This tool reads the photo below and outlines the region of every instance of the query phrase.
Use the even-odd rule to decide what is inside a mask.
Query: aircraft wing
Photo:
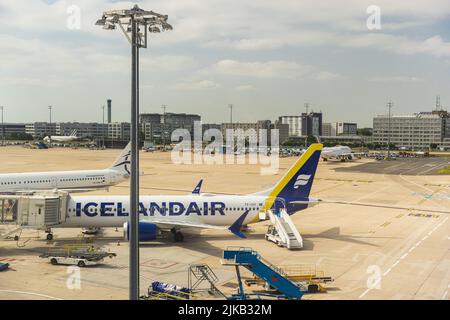
[[[226,230],[227,228],[225,227],[207,224],[193,222],[174,220],[169,221],[161,219],[156,219],[153,218],[144,220],[143,221],[152,223],[156,225],[161,229],[171,229],[174,227],[183,227],[196,228],[209,229]]]
[[[246,236],[241,232],[241,228],[244,221],[250,210],[246,210],[231,226],[227,227],[201,223],[184,221],[173,219],[175,220],[168,221],[163,219],[153,218],[147,219],[143,221],[155,224],[158,228],[163,229],[171,229],[175,227],[186,228],[196,228],[209,229],[224,230],[228,230],[237,236],[241,238],[246,238]]]

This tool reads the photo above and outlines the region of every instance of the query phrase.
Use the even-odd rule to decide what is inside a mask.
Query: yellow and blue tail
[[[309,197],[313,182],[323,146],[322,144],[312,144],[283,177],[276,185],[273,189],[271,189],[266,193],[268,196],[263,209],[267,210],[273,207],[281,198],[283,201],[288,213],[290,214],[308,207]]]

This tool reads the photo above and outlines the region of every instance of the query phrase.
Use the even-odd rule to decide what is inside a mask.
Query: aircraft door
[[[56,177],[52,177],[54,178],[51,178],[51,184],[52,188],[57,188],[58,186],[58,181]]]

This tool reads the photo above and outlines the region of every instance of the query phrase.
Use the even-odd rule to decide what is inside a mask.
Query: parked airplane
[[[71,191],[96,189],[108,187],[120,183],[129,177],[130,153],[130,144],[128,144],[113,164],[108,169],[92,170],[64,171],[42,172],[8,173],[4,174],[0,174],[0,193],[11,193],[25,191],[50,190],[55,189]]]
[[[319,159],[322,148],[322,144],[312,144],[274,187],[264,191],[246,195],[219,195],[200,193],[201,181],[190,195],[179,195],[141,196],[139,207],[140,220],[139,225],[139,236],[142,241],[154,240],[162,232],[169,231],[173,233],[175,241],[182,241],[184,237],[180,230],[188,231],[197,230],[202,228],[227,229],[239,237],[246,237],[240,230],[242,225],[258,222],[262,218],[259,213],[264,213],[271,209],[277,209],[284,208],[289,215],[304,209],[311,205],[317,204],[320,200],[309,197]],[[124,227],[124,234],[128,237],[128,223],[130,212],[129,195],[97,196],[70,196],[68,201],[66,219],[59,227]]]
[[[324,161],[333,160],[339,160],[343,162],[347,161],[348,160],[352,160],[360,156],[360,153],[354,153],[349,146],[336,146],[334,147],[327,147],[323,148],[322,154],[321,156]]]
[[[80,138],[76,136],[77,132],[77,130],[73,130],[68,136],[46,136],[44,139],[44,141],[48,143],[53,142],[72,142],[80,139]]]

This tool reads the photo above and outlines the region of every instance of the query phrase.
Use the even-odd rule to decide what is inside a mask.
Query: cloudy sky
[[[204,122],[227,122],[229,112],[227,105],[233,102],[235,121],[275,120],[279,115],[295,115],[304,111],[304,103],[309,102],[312,110],[324,112],[324,121],[355,121],[361,126],[371,126],[373,116],[385,112],[387,100],[393,101],[395,113],[409,113],[433,108],[435,96],[440,94],[443,107],[450,106],[450,0],[276,0],[150,0],[137,2],[141,8],[167,14],[174,31],[152,35],[150,47],[141,51],[141,112],[161,112],[161,105],[166,103],[168,112],[201,113]],[[5,105],[5,122],[48,121],[48,105],[53,105],[53,121],[102,121],[101,107],[107,98],[113,99],[113,121],[129,121],[130,51],[128,43],[119,30],[107,31],[93,25],[103,11],[118,8],[131,8],[134,2],[99,0],[0,0],[0,105]],[[366,23],[369,16],[366,8],[375,4],[381,9],[381,29],[369,30]],[[76,28],[76,8],[80,9],[80,29]]]

